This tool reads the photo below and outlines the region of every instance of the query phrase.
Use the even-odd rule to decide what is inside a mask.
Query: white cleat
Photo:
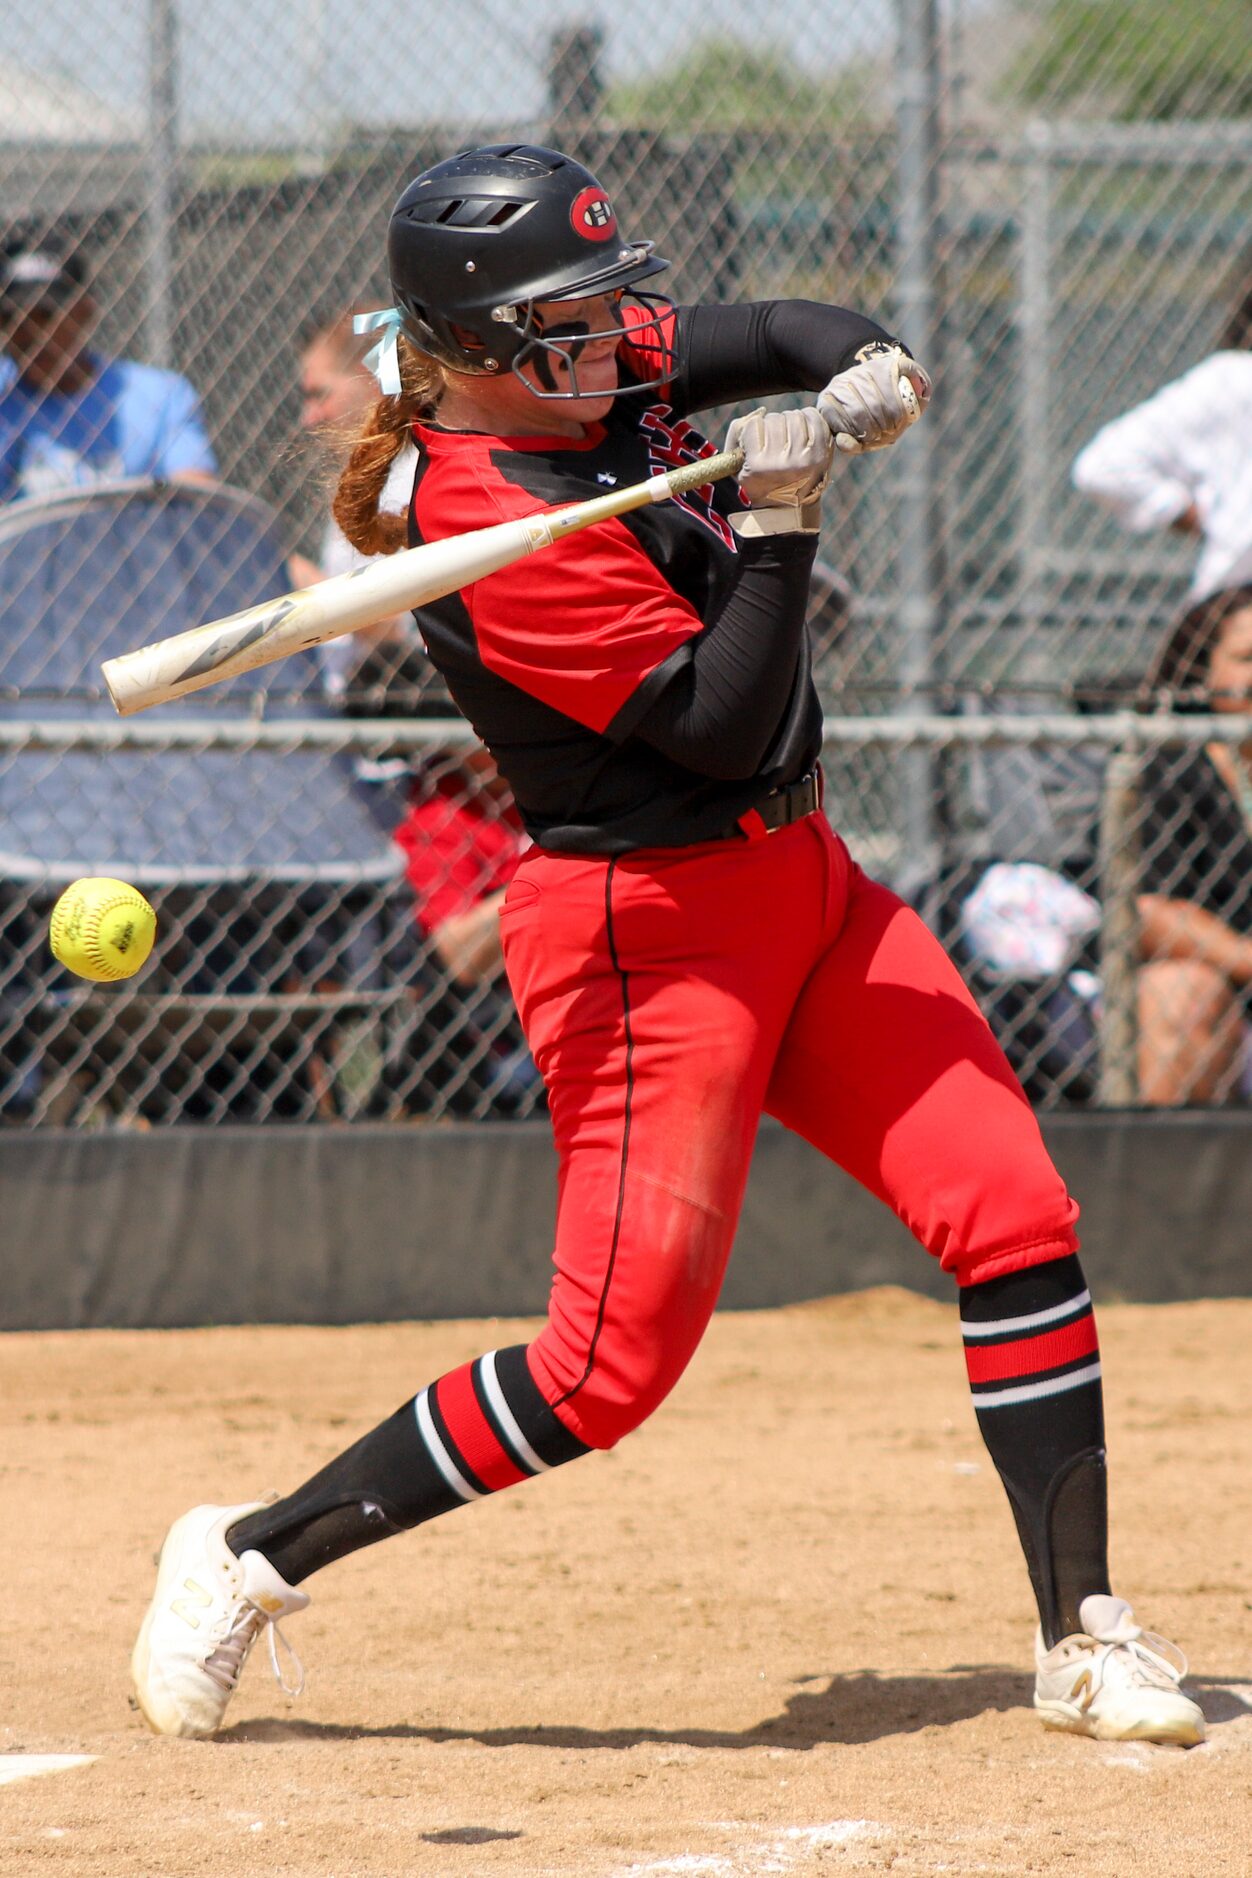
[[[1037,1672],[1034,1704],[1046,1727],[1085,1734],[1103,1740],[1134,1740],[1190,1747],[1204,1741],[1206,1729],[1202,1711],[1179,1687],[1188,1665],[1181,1649],[1159,1636],[1140,1628],[1128,1603],[1120,1598],[1097,1594],[1083,1600],[1078,1613],[1084,1630],[1064,1638],[1049,1651],[1036,1639]]]
[[[288,1584],[259,1552],[247,1551],[237,1558],[226,1544],[225,1534],[236,1522],[265,1504],[260,1502],[228,1507],[205,1505],[194,1508],[171,1526],[161,1549],[156,1589],[131,1656],[137,1704],[155,1733],[188,1737],[209,1737],[219,1728],[251,1647],[262,1629],[267,1629],[272,1672],[285,1693],[298,1696],[304,1683],[298,1659],[278,1630],[277,1620],[307,1607],[309,1596]],[[283,1679],[275,1638],[282,1642],[296,1671],[292,1682]]]

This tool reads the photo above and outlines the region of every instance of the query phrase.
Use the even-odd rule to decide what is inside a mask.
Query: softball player
[[[699,410],[772,393],[817,393],[807,409],[737,420],[726,443],[745,449],[743,477],[590,529],[421,612],[429,653],[509,782],[533,844],[508,887],[500,916],[506,965],[525,1031],[547,1086],[560,1166],[555,1269],[547,1324],[530,1345],[498,1349],[434,1381],[283,1501],[196,1507],[171,1528],[132,1665],[141,1709],[158,1732],[205,1736],[218,1728],[252,1642],[279,1619],[304,1607],[309,1574],[354,1550],[616,1443],[660,1404],[694,1352],[719,1295],[760,1113],[774,1114],[889,1203],[956,1282],[975,1413],[1010,1497],[1040,1612],[1036,1701],[1047,1724],[1095,1735],[1193,1743],[1203,1738],[1202,1713],[1178,1687],[1186,1664],[1109,1592],[1100,1368],[1091,1301],[1076,1257],[1076,1208],[1047,1157],[1032,1112],[957,973],[919,918],[856,865],[820,810],[821,713],[810,675],[805,602],[832,448],[854,453],[893,444],[928,398],[927,378],[894,338],[860,314],[804,302],[679,307],[645,286],[667,263],[623,234],[597,179],[559,152],[511,145],[471,150],[418,176],[395,206],[388,236],[395,307],[383,317],[378,367],[384,393],[340,482],[335,515],[363,554],[435,539],[594,494],[711,452],[692,420]],[[406,532],[378,508],[390,464],[413,441],[419,458]]]

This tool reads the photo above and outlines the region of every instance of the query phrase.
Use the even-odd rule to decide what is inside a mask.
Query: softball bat
[[[127,716],[226,680],[445,596],[587,527],[736,473],[744,464],[741,450],[717,453],[627,487],[566,507],[476,530],[373,560],[363,567],[111,659],[101,668],[118,715]]]

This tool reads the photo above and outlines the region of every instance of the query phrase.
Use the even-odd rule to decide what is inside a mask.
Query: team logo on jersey
[[[572,226],[577,234],[592,241],[606,241],[612,238],[618,229],[615,211],[599,185],[589,185],[578,194],[572,203],[570,213]]]
[[[641,427],[648,444],[650,474],[663,473],[718,454],[717,447],[685,419],[674,420],[669,404],[657,404],[642,414]],[[727,520],[713,505],[714,484],[710,482],[671,498],[673,503],[687,511],[733,552],[737,551],[736,537]]]

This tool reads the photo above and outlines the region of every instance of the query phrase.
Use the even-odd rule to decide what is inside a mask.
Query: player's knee
[[[670,1392],[685,1366],[685,1356],[636,1348],[626,1353],[596,1348],[572,1364],[558,1342],[545,1331],[530,1348],[531,1369],[558,1418],[579,1439],[594,1449],[608,1450],[645,1421]]]
[[[682,1364],[600,1367],[593,1363],[588,1375],[564,1405],[577,1419],[576,1433],[592,1447],[608,1450],[647,1420],[673,1388],[681,1372]]]
[[[925,1230],[916,1235],[961,1286],[980,1283],[1027,1267],[1070,1255],[1077,1249],[1078,1207],[1049,1159],[1041,1153],[1037,1161],[1022,1165],[1002,1178],[991,1177],[976,1190],[953,1195],[948,1209],[936,1208]]]
[[[932,1163],[928,1180],[913,1191],[914,1205],[900,1210],[916,1239],[964,1286],[1072,1253],[1076,1248],[1077,1206],[1049,1155],[1033,1114],[1023,1100],[999,1105],[961,1141],[954,1143],[946,1161]]]
[[[1078,1210],[1071,1200],[1069,1220],[1059,1220],[1022,1239],[994,1245],[952,1249],[941,1261],[945,1270],[951,1273],[959,1287],[964,1288],[1070,1256],[1078,1250],[1078,1239],[1074,1224]]]
[[[655,1404],[648,1405],[639,1400],[627,1402],[607,1400],[596,1392],[585,1387],[560,1406],[558,1413],[569,1419],[568,1423],[588,1446],[601,1451],[608,1451],[647,1419]]]

